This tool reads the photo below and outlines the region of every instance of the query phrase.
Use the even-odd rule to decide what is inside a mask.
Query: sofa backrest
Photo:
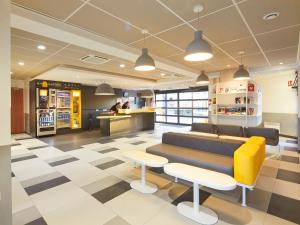
[[[233,157],[235,150],[237,150],[244,142],[232,140],[223,140],[216,138],[202,137],[202,136],[179,133],[168,132],[170,133],[164,133],[162,139],[162,143],[164,144],[168,144],[183,147],[214,153]]]
[[[244,130],[242,126],[230,125],[216,125],[217,133],[219,135],[225,135],[232,136],[243,137],[244,135]]]
[[[216,133],[216,129],[214,124],[208,123],[193,123],[191,127],[191,131],[194,131],[207,133],[211,133],[215,134]]]
[[[246,127],[248,128],[244,128],[245,132],[245,136],[247,137],[258,136],[264,137],[266,140],[266,144],[268,145],[277,146],[279,142],[279,131],[278,129],[268,128],[250,127]]]

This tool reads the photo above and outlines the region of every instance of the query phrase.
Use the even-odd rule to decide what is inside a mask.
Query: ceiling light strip
[[[296,62],[297,66],[300,66],[300,31],[299,34],[299,40],[298,44],[297,57],[297,61]]]
[[[263,50],[261,46],[257,40],[253,32],[244,16],[235,0],[232,0],[233,3],[240,16],[244,23],[251,35],[258,47],[263,55],[269,66],[271,66],[271,64],[268,58]]]
[[[82,3],[84,4],[82,4],[68,16],[62,21],[65,22],[66,22],[74,15],[83,7],[91,0],[87,0]]]
[[[193,27],[190,23],[177,14],[176,12],[171,9],[166,5],[159,0],[156,0],[156,1],[168,10],[177,17],[181,20],[192,29],[195,31],[197,30],[197,29]],[[214,46],[224,53],[226,55],[229,57],[238,64],[239,64],[239,61],[237,60],[232,56],[224,50],[209,38],[205,35],[203,35],[204,38]]]

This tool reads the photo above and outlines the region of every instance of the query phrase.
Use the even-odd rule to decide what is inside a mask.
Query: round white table
[[[235,189],[237,185],[235,179],[228,175],[205,169],[184,164],[178,163],[171,163],[164,166],[164,172],[170,175],[193,183],[193,205],[189,202],[182,202],[177,205],[177,211],[181,214],[197,222],[202,224],[209,225],[214,224],[218,222],[218,217],[216,213],[212,210],[203,206],[199,206],[199,185],[204,186],[215,189],[227,191]]]
[[[123,152],[123,156],[141,165],[141,179],[139,180],[132,181],[130,184],[132,188],[146,194],[150,194],[156,192],[158,188],[157,187],[156,185],[148,182],[146,182],[146,166],[153,167],[162,167],[168,163],[168,159],[141,151],[131,150],[133,151],[128,151],[124,153]]]

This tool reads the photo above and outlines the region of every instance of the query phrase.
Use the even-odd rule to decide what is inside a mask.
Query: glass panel
[[[208,99],[208,92],[207,91],[205,92],[193,92],[193,99]]]
[[[165,115],[166,113],[166,109],[156,109],[156,114],[161,115]]]
[[[177,100],[177,93],[168,93],[167,96],[167,100]]]
[[[163,94],[156,94],[156,100],[165,100],[165,96],[167,95]]]
[[[180,117],[179,119],[181,124],[192,124],[192,117]]]
[[[194,100],[193,103],[193,107],[196,108],[208,108],[208,101],[207,100],[197,101]]]
[[[192,109],[179,109],[179,112],[181,116],[192,116]]]
[[[157,114],[156,119],[156,121],[159,122],[166,122],[166,117],[164,116],[158,116]]]
[[[164,101],[157,101],[156,103],[156,107],[160,107],[161,108],[166,107],[166,102]]]
[[[208,119],[206,118],[193,118],[193,122],[198,123],[208,123]]]
[[[179,103],[179,107],[182,108],[192,108],[192,101],[180,101]]]
[[[178,106],[177,101],[168,101],[167,103],[167,107],[170,108],[177,108]]]
[[[170,123],[178,123],[178,121],[177,117],[172,117],[168,116],[167,118],[167,122]]]
[[[206,109],[194,109],[193,111],[193,115],[196,116],[208,116],[208,110]]]
[[[167,109],[167,115],[178,115],[178,110],[176,109]]]
[[[182,92],[184,93],[179,93],[179,99],[192,99],[192,92]]]

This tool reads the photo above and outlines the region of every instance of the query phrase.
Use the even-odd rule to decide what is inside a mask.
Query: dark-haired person
[[[121,104],[122,103],[118,102],[117,103],[113,105],[110,109],[112,112],[117,113],[119,112],[117,111],[121,108]]]
[[[128,101],[126,102],[122,105],[122,109],[130,109],[130,106]]]

